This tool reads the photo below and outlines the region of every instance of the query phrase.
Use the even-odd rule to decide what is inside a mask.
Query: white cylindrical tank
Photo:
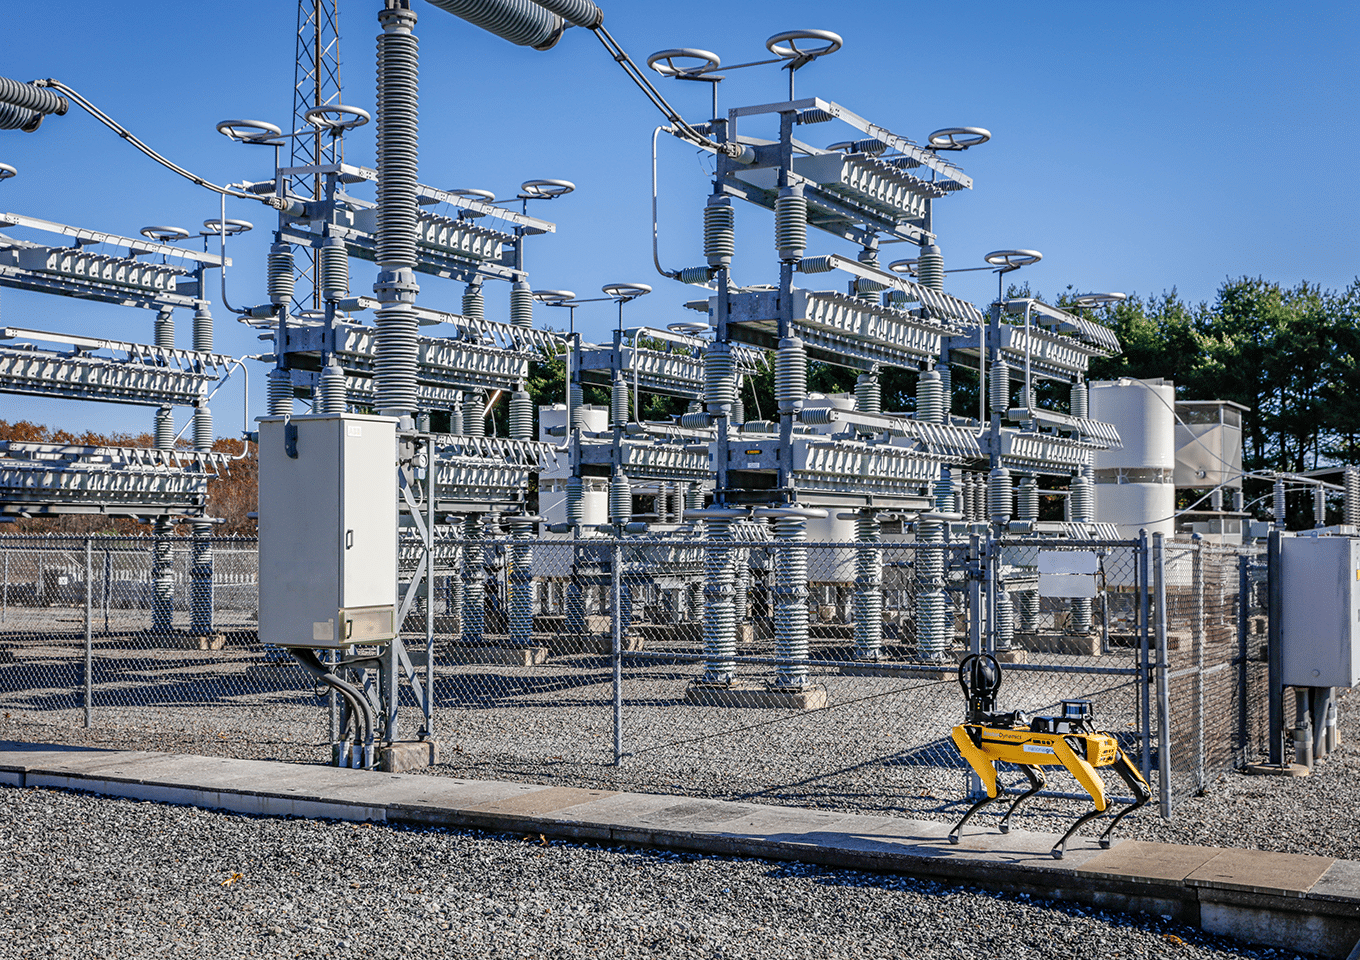
[[[540,535],[543,540],[570,540],[569,534],[554,534],[547,531],[547,525],[567,522],[566,480],[540,480],[539,495],[539,513],[543,520],[543,528]],[[591,477],[583,480],[581,538],[589,538],[596,535],[594,527],[608,522],[608,480]],[[571,574],[572,550],[564,547],[546,547],[534,551],[533,574],[540,577],[565,577]]]
[[[849,583],[855,580],[855,549],[813,548],[808,552],[808,582],[821,583]],[[809,542],[824,543],[855,540],[855,522],[851,519],[839,519],[837,514],[843,512],[832,508],[826,518],[808,518],[806,525],[806,537]]]
[[[1136,538],[1141,530],[1174,535],[1175,488],[1174,483],[1175,449],[1174,383],[1160,379],[1139,380],[1123,379],[1116,381],[1101,381],[1088,384],[1090,418],[1115,425],[1123,444],[1121,449],[1095,452],[1095,521],[1115,524],[1121,537]]]
[[[539,406],[539,415],[538,438],[540,442],[561,446],[565,442],[563,434],[555,436],[548,432],[555,427],[565,429],[567,421],[567,408],[565,404],[558,403],[550,406]],[[583,406],[586,432],[603,432],[608,429],[608,409],[600,406]],[[556,466],[544,471],[540,476],[540,483],[549,479],[564,479],[570,475],[570,467],[568,458],[564,452],[557,459]]]

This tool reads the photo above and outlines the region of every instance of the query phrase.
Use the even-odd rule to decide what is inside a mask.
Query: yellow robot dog
[[[1152,790],[1109,733],[1097,731],[1091,725],[1093,714],[1089,700],[1063,700],[1063,714],[1057,717],[1034,717],[1027,723],[1019,712],[999,713],[995,710],[996,693],[1001,681],[1001,669],[994,656],[974,653],[960,663],[958,677],[968,704],[966,722],[953,728],[952,741],[983,782],[988,795],[973,805],[949,834],[950,843],[958,843],[962,828],[972,816],[1000,796],[995,762],[1000,761],[1019,765],[1032,786],[1012,803],[999,825],[1002,834],[1009,831],[1011,817],[1022,802],[1046,786],[1042,766],[1063,765],[1091,796],[1095,808],[1078,819],[1059,840],[1050,853],[1056,859],[1062,859],[1067,841],[1083,824],[1103,814],[1109,805],[1103,782],[1096,769],[1112,765],[1136,798],[1115,816],[1098,840],[1102,849],[1110,846],[1110,834],[1121,819],[1148,802]]]

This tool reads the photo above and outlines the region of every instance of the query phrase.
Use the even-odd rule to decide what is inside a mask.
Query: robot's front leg
[[[1150,800],[1151,794],[1150,787],[1140,773],[1132,764],[1125,753],[1121,749],[1113,766],[1119,775],[1130,789],[1135,799],[1133,803],[1125,806],[1113,819],[1099,838],[1099,845],[1107,850],[1111,844],[1110,836],[1113,830],[1124,817],[1140,808]]]
[[[948,836],[950,844],[958,844],[960,840],[961,831],[963,827],[979,810],[998,799],[999,795],[993,796],[987,796],[975,803],[964,815]]]
[[[1010,819],[1023,802],[1043,788],[1047,783],[1041,768],[1026,765],[1020,765],[1029,780],[1031,785],[1030,789],[1020,795],[1012,804],[1000,821],[999,828],[1002,833],[1008,833],[1010,828]]]

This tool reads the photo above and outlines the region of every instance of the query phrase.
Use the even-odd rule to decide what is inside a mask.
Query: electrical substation
[[[75,106],[222,199],[200,231],[149,225],[138,239],[3,212],[0,225],[46,236],[42,242],[0,235],[0,286],[146,310],[147,343],[8,327],[0,328],[0,392],[139,405],[152,411],[152,448],[0,443],[0,512],[28,518],[90,512],[151,523],[153,625],[219,647],[208,479],[233,463],[215,450],[211,400],[224,379],[251,370],[265,386],[267,414],[245,428],[259,441],[258,640],[272,662],[286,650],[328,694],[333,761],[341,766],[398,768],[413,755],[429,760],[441,730],[441,669],[598,671],[613,688],[613,762],[622,764],[625,673],[660,677],[646,701],[660,719],[696,710],[813,711],[871,695],[887,682],[927,682],[949,692],[921,716],[924,756],[957,771],[949,729],[1022,730],[1041,743],[1083,741],[1093,767],[1114,765],[1140,805],[1157,793],[1168,816],[1178,775],[1202,780],[1218,765],[1310,763],[1335,746],[1335,690],[1359,682],[1360,471],[1346,466],[1343,486],[1315,477],[1274,477],[1274,523],[1255,522],[1243,496],[1242,407],[1229,401],[1179,401],[1171,380],[1089,380],[1090,363],[1122,350],[1100,312],[1125,294],[1090,291],[1055,304],[1005,291],[1042,253],[1006,247],[958,268],[947,259],[950,195],[972,189],[967,151],[1006,149],[979,126],[942,127],[916,139],[893,130],[945,122],[913,103],[898,116],[865,118],[817,89],[818,61],[856,54],[830,29],[786,30],[767,38],[763,60],[729,66],[704,48],[667,48],[636,62],[611,35],[592,0],[374,0],[347,8],[348,22],[377,25],[377,92],[339,89],[336,0],[301,0],[297,97],[293,129],[246,118],[216,124],[253,177],[218,187],[174,165],[80,93],[55,80],[0,80],[0,128],[37,137]],[[625,132],[652,147],[654,275],[580,296],[532,269],[535,240],[560,231],[546,216],[576,187],[566,180],[526,180],[514,198],[420,182],[417,17],[455,17],[517,45],[597,58],[596,40],[661,114],[660,125]],[[712,163],[710,193],[667,196],[702,223],[702,248],[665,265],[656,246],[657,157],[669,137]],[[231,306],[230,249],[267,233],[267,303]],[[1225,749],[1208,748],[1215,656],[1243,677]],[[718,71],[767,70],[783,99],[717,109]],[[214,353],[212,297],[221,311],[254,328],[269,354],[252,360]],[[771,218],[774,238],[758,272],[736,277],[737,213]],[[714,116],[686,120],[669,103],[666,84],[711,83]],[[1285,532],[1285,482],[1316,489],[1316,529]],[[947,292],[953,269],[992,270],[997,298],[978,305]],[[591,343],[576,329],[576,307],[606,301],[617,317],[612,337]],[[177,524],[189,524],[188,626],[175,624]],[[993,696],[1002,670],[1030,713],[1062,706],[1057,717],[999,713]],[[823,394],[809,388],[810,369],[848,371],[854,392]],[[673,304],[674,323],[629,322],[642,297]],[[377,136],[376,169],[345,161],[344,141]],[[954,742],[996,798],[995,768],[955,733]],[[531,398],[533,370],[561,366],[560,394]],[[1325,526],[1327,496],[1343,497],[1345,526]],[[1285,687],[1295,688],[1293,757],[1288,757]],[[887,378],[914,385],[914,397],[884,400]],[[772,380],[774,409],[756,409],[756,381]],[[509,302],[508,323],[486,318],[490,297]],[[675,414],[646,420],[647,398],[661,397]],[[175,334],[175,312],[192,317],[191,346]],[[966,712],[954,686],[969,663]],[[1091,702],[1117,736],[1090,726]],[[1172,740],[1193,726],[1197,747]],[[177,432],[175,407],[192,410]]]

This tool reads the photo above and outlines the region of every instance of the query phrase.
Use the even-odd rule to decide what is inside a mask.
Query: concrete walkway
[[[456,827],[640,845],[721,855],[810,862],[841,868],[886,871],[1083,902],[1106,910],[1168,914],[1209,931],[1253,942],[1342,958],[1350,956],[1360,937],[1360,862],[1321,857],[1122,840],[1101,851],[1091,837],[1073,837],[1061,862],[1049,856],[1057,835],[1013,831],[1006,836],[980,827],[965,833],[961,845],[947,843],[948,823],[680,797],[359,771],[329,767],[142,752],[119,752],[0,742],[0,784],[62,789],[255,814]]]

